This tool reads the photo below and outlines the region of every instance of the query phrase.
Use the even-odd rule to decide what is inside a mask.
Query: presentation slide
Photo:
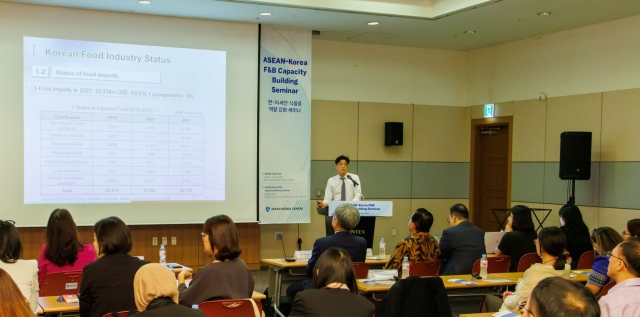
[[[142,201],[225,201],[226,51],[220,51],[122,44],[30,37],[24,37],[24,204],[77,203],[126,203]]]

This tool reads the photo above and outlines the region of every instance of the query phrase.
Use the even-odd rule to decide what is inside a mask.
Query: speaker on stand
[[[571,204],[575,205],[575,180],[590,180],[591,157],[592,137],[592,132],[584,132],[566,131],[561,134],[559,178],[565,180],[570,180],[571,194],[568,200],[567,204]]]

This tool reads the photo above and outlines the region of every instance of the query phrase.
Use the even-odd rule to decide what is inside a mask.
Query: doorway
[[[471,153],[470,208],[470,217],[474,224],[487,232],[497,231],[501,230],[500,222],[504,221],[507,213],[506,209],[510,208],[511,200],[511,154],[512,134],[513,126],[511,117],[472,119]]]

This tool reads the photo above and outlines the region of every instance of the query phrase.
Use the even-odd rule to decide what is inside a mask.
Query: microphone
[[[351,180],[354,184],[354,186],[358,186],[359,184],[349,175],[347,175],[347,178]]]
[[[294,262],[295,260],[295,258],[290,258],[286,257],[286,253],[283,240],[282,238],[280,239],[282,243],[283,251],[285,258],[283,259],[287,262]]]

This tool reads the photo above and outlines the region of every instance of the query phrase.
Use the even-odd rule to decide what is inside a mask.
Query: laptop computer
[[[485,232],[485,236],[484,236],[486,251],[487,254],[491,253],[495,253],[495,249],[496,249],[505,233],[506,232]]]

